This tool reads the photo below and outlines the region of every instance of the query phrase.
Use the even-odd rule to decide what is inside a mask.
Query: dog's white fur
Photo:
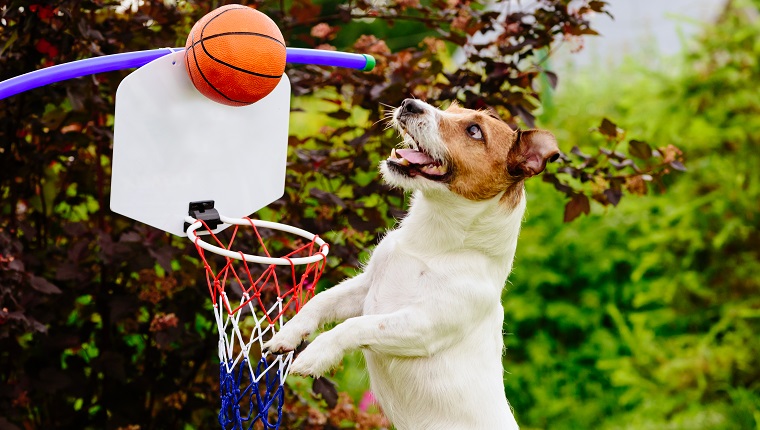
[[[327,321],[344,321],[333,329],[318,336],[292,363],[291,372],[307,375],[321,375],[339,363],[348,351],[362,349],[366,359],[372,390],[387,416],[398,429],[453,430],[518,429],[505,394],[502,362],[504,313],[500,300],[503,287],[511,270],[525,207],[524,191],[520,182],[515,206],[505,205],[502,199],[504,192],[477,202],[452,192],[446,184],[417,176],[406,176],[394,172],[385,161],[380,168],[387,183],[414,191],[413,200],[407,216],[382,239],[362,273],[314,297],[264,347],[277,353],[292,350]],[[416,101],[426,111],[402,127],[407,134],[407,145],[424,147],[425,152],[439,160],[450,155],[438,125],[448,113]]]

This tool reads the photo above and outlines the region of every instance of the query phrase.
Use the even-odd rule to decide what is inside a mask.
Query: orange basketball
[[[254,9],[245,6],[232,4],[217,8],[206,15],[193,26],[186,43],[185,66],[195,87],[208,98],[220,103],[233,106],[244,106],[255,102],[263,98],[277,86],[284,72],[286,59],[286,50],[282,33],[274,22],[266,15]]]

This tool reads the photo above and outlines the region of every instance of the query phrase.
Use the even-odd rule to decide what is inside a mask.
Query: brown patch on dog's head
[[[506,190],[520,193],[522,181],[543,171],[548,160],[554,161],[559,153],[556,142],[552,134],[546,131],[532,130],[523,132],[514,130],[498,116],[495,110],[475,111],[454,106],[448,109],[442,118],[439,127],[450,156],[452,168],[451,190],[469,199],[480,200],[489,199]]]
[[[402,183],[424,186],[428,183],[443,184],[452,192],[474,201],[490,199],[506,191],[501,201],[508,206],[515,206],[521,197],[523,180],[543,172],[547,161],[554,161],[559,154],[555,138],[550,132],[535,130],[515,131],[492,110],[477,111],[463,108],[454,103],[444,111],[440,111],[422,102],[415,100],[406,100],[395,114],[397,125],[407,137],[407,142],[414,150],[400,150],[387,160],[385,167],[394,174],[413,180]]]
[[[447,149],[451,173],[450,190],[464,197],[473,200],[483,200],[491,198],[507,189],[512,180],[506,167],[508,162],[510,149],[515,140],[516,134],[505,122],[487,112],[470,110],[454,105],[446,110],[439,123],[441,137]]]

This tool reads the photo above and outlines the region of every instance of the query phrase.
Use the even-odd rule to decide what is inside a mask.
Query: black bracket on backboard
[[[214,200],[209,200],[207,201],[202,201],[190,202],[188,212],[189,216],[197,220],[204,221],[210,230],[216,229],[218,225],[222,223],[219,213],[214,207]],[[190,223],[185,222],[183,231],[187,231],[190,226]]]

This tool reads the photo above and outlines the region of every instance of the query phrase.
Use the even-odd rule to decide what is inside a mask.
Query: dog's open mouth
[[[424,152],[414,149],[409,148],[405,149],[393,149],[389,158],[387,159],[389,167],[402,174],[412,177],[419,175],[431,180],[438,181],[443,181],[448,178],[449,174],[447,167]]]

